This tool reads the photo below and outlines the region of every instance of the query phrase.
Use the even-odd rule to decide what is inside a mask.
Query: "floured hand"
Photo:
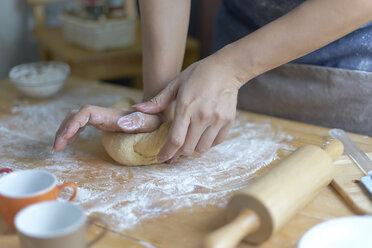
[[[237,98],[239,83],[231,72],[230,67],[210,57],[193,64],[183,71],[172,81],[157,95],[150,100],[145,102],[133,105],[136,110],[149,114],[154,114],[162,112],[170,106],[173,101],[176,101],[173,125],[170,129],[167,141],[159,153],[158,158],[158,162],[164,162],[181,155],[190,155],[195,151],[199,153],[204,153],[211,147],[220,143],[225,139],[235,118]]]
[[[56,133],[53,149],[55,152],[62,151],[66,146],[74,143],[86,126],[92,126],[100,130],[107,131],[119,131],[129,133],[146,132],[150,132],[158,128],[163,122],[163,117],[161,114],[157,115],[135,112],[126,108],[108,108],[91,105],[86,105],[81,108],[69,112]]]

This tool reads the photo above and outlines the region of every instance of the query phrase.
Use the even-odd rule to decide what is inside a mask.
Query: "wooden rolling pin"
[[[309,145],[301,147],[264,173],[256,179],[247,187],[237,192],[230,200],[227,206],[227,218],[230,223],[208,235],[204,243],[204,247],[209,248],[229,248],[234,247],[244,238],[248,243],[258,244],[268,239],[274,233],[282,227],[288,220],[308,203],[320,190],[331,182],[334,176],[335,170],[333,163],[343,152],[343,144],[337,140],[333,140],[325,144],[323,149],[313,145]]]

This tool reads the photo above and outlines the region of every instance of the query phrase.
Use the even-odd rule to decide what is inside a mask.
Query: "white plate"
[[[372,216],[365,215],[367,216],[357,216],[338,218],[324,222],[315,226],[305,233],[298,244],[298,248],[351,248],[356,247],[360,248],[367,247],[372,247]]]

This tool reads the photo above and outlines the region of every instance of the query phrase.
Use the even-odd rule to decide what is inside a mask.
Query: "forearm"
[[[223,48],[214,55],[215,59],[231,70],[234,76],[242,85],[252,78],[278,66],[305,55],[328,44],[337,39],[351,32],[366,23],[372,20],[372,1],[368,0],[308,0],[287,14],[263,27],[251,34]]]
[[[144,100],[149,100],[158,93],[172,80],[176,77],[181,70],[183,61],[187,34],[189,20],[190,6],[190,0],[139,0],[140,5],[142,34],[143,58],[143,70]]]

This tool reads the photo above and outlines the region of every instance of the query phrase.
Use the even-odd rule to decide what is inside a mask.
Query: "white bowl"
[[[367,247],[372,247],[371,235],[372,231],[372,216],[365,215],[367,216],[359,216],[345,217],[333,219],[319,224],[315,226],[305,233],[298,244],[298,248],[347,248],[354,247],[358,248]]]
[[[12,68],[9,73],[9,77],[16,88],[21,92],[27,96],[34,98],[46,98],[51,96],[57,93],[63,86],[69,74],[70,70],[68,64],[61,62],[52,61],[48,62],[37,62],[19,65]]]

